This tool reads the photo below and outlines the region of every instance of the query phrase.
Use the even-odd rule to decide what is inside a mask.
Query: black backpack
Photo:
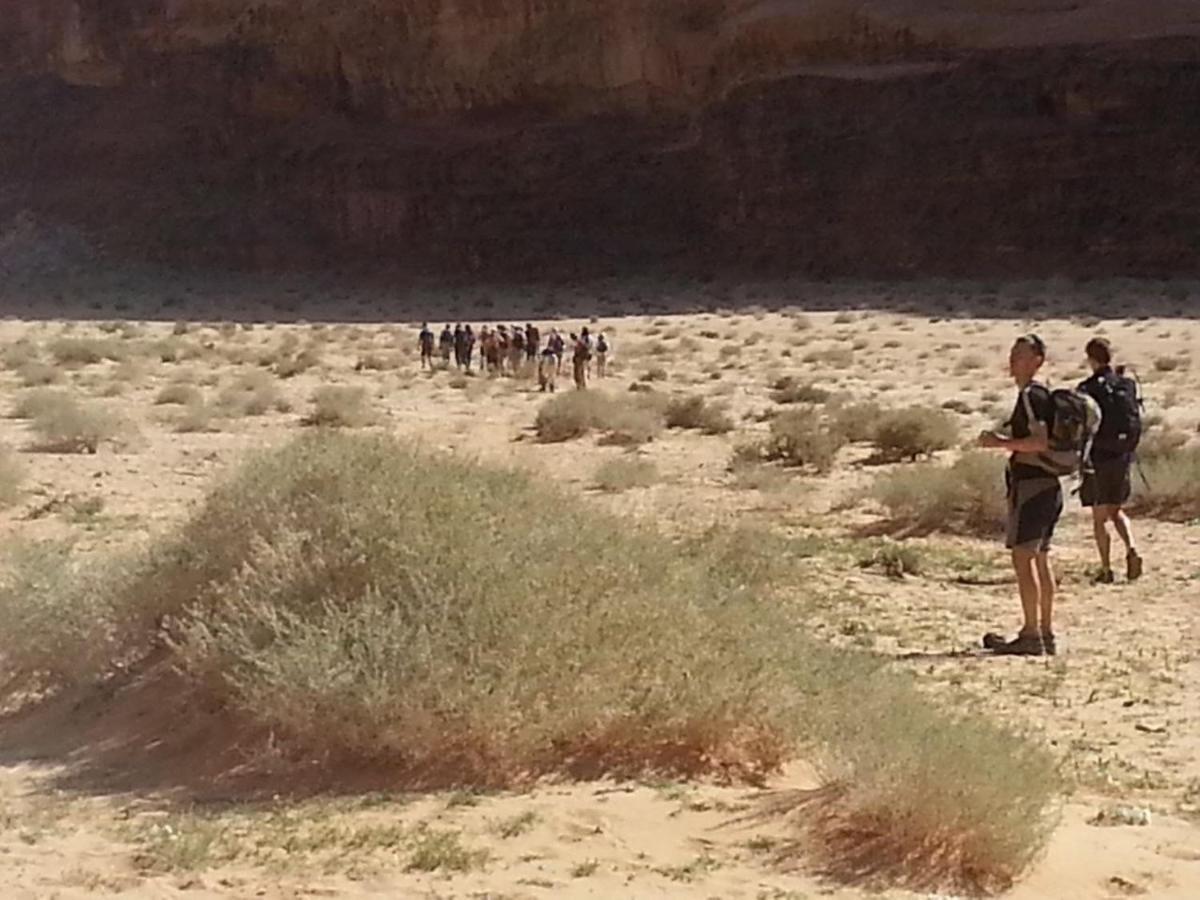
[[[1133,452],[1137,449],[1142,433],[1142,413],[1143,403],[1138,382],[1120,371],[1086,383],[1086,390],[1101,407],[1102,419],[1092,447],[1106,452],[1124,454]]]

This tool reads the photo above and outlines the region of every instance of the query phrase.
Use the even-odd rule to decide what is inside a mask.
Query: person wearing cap
[[[1009,369],[1018,389],[1018,397],[1009,423],[1010,435],[984,431],[978,442],[982,448],[1004,450],[1010,454],[1006,474],[1007,496],[1007,523],[1006,546],[1010,549],[1022,607],[1023,625],[1012,641],[995,634],[984,635],[984,646],[998,654],[1038,656],[1057,653],[1052,620],[1056,586],[1050,562],[1051,541],[1064,506],[1061,479],[1040,464],[1039,457],[1049,449],[1048,437],[1054,423],[1054,403],[1049,389],[1035,379],[1045,360],[1046,344],[1034,333],[1017,338],[1010,351]]]

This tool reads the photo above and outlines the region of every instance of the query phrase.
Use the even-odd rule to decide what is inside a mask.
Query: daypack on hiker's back
[[[1053,418],[1048,435],[1049,450],[1036,455],[1036,464],[1057,476],[1071,475],[1079,471],[1090,454],[1092,443],[1101,425],[1103,412],[1096,400],[1081,390],[1057,389],[1049,392],[1054,409]],[[1030,424],[1036,420],[1026,390],[1021,395]]]
[[[1142,431],[1141,413],[1143,405],[1140,389],[1136,380],[1118,372],[1098,379],[1089,380],[1087,393],[1096,400],[1102,412],[1102,421],[1093,443],[1093,448],[1116,454],[1126,454],[1134,452],[1140,442]]]

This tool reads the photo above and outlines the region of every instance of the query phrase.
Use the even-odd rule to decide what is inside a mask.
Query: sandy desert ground
[[[1003,361],[1013,336],[1035,327],[1050,345],[1049,380],[1059,385],[1082,378],[1082,346],[1089,335],[1104,333],[1142,374],[1151,412],[1196,441],[1200,407],[1200,326],[1179,298],[1146,297],[1136,286],[1084,287],[1065,299],[1050,285],[1013,293],[992,287],[957,303],[911,286],[832,298],[762,294],[752,302],[662,305],[613,291],[604,297],[523,297],[507,321],[604,331],[614,347],[611,377],[592,386],[619,395],[653,368],[666,370],[658,390],[697,392],[725,403],[738,426],[726,435],[671,431],[631,452],[656,465],[654,484],[613,493],[592,487],[597,467],[630,451],[584,438],[560,444],[537,444],[530,429],[543,398],[530,381],[420,372],[415,351],[420,315],[484,325],[507,305],[502,293],[482,306],[478,295],[439,296],[399,317],[371,301],[338,320],[321,306],[281,312],[247,303],[227,325],[218,309],[193,311],[187,333],[174,335],[178,308],[93,312],[90,321],[56,319],[32,309],[0,322],[0,348],[24,339],[43,345],[60,336],[99,337],[142,348],[166,341],[193,348],[195,358],[165,364],[153,353],[62,370],[63,384],[128,424],[125,445],[90,455],[20,452],[29,474],[18,502],[0,514],[2,543],[70,537],[84,554],[135,546],[181,520],[209,483],[254,448],[276,445],[296,434],[313,390],[324,383],[363,385],[386,416],[379,426],[437,449],[529,470],[623,516],[652,518],[668,531],[744,523],[828,542],[807,563],[803,589],[827,595],[810,628],[831,642],[868,648],[911,670],[939,702],[970,706],[1031,729],[1054,749],[1072,786],[1046,854],[1009,896],[1015,898],[1200,897],[1200,529],[1197,524],[1137,521],[1148,574],[1137,584],[1090,585],[1090,522],[1072,499],[1059,534],[1061,656],[1051,659],[1001,659],[959,654],[988,629],[1012,629],[1018,608],[999,542],[944,535],[909,537],[931,562],[920,575],[896,579],[857,565],[842,549],[879,525],[882,512],[860,494],[882,468],[865,464],[861,448],[847,448],[828,477],[789,471],[750,486],[728,470],[733,446],[767,427],[757,415],[770,407],[769,382],[789,374],[889,406],[956,401],[963,438],[996,421],[1013,400]],[[521,794],[363,795],[243,804],[234,796],[196,808],[190,791],[162,772],[121,770],[98,744],[102,730],[62,715],[50,725],[10,719],[0,727],[0,884],[4,898],[148,897],[747,898],[859,897],[865,894],[771,862],[787,824],[754,816],[762,789],[708,784],[552,784]],[[278,383],[293,410],[211,420],[211,431],[179,433],[180,407],[154,403],[163,387],[182,380],[199,388],[208,402],[289,335],[320,353],[316,366]],[[417,871],[395,834],[423,823],[466,855],[469,871]],[[1097,813],[1122,805],[1150,811],[1149,825],[1092,825]],[[18,450],[30,444],[27,422],[0,418],[0,441]],[[796,765],[765,789],[804,787],[810,776]],[[0,374],[5,407],[22,388],[15,372]],[[552,308],[571,308],[577,318],[549,319]],[[382,370],[357,366],[374,353]]]

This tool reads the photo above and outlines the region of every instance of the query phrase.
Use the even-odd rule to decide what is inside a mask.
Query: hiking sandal
[[[1115,581],[1115,576],[1113,570],[1111,569],[1098,569],[1091,579],[1091,583],[1096,585],[1105,584],[1113,584]]]

